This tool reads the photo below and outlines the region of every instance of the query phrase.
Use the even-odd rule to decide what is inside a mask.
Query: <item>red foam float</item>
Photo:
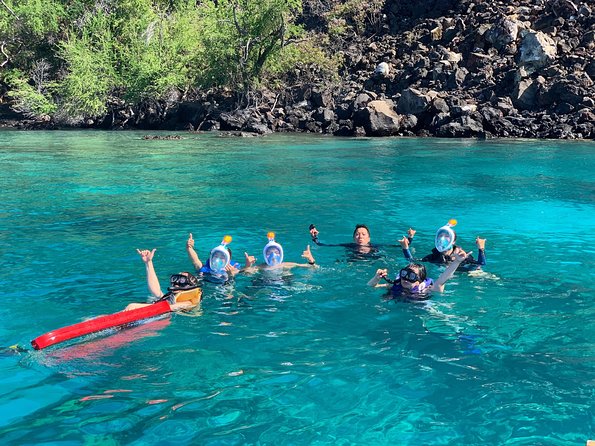
[[[166,301],[162,301],[145,307],[127,311],[123,311],[109,315],[99,317],[51,331],[40,336],[31,341],[31,344],[37,351],[58,343],[99,331],[124,325],[144,319],[160,315],[171,311],[170,304]]]

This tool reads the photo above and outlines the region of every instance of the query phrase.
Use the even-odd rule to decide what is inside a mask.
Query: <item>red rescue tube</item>
[[[44,334],[31,341],[31,345],[37,350],[39,350],[64,341],[106,329],[121,326],[136,321],[160,315],[171,311],[170,304],[166,301],[162,301],[145,307],[127,311],[123,311],[109,315],[102,316],[55,330]]]

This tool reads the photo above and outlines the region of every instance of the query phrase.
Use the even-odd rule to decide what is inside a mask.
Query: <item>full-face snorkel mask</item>
[[[447,251],[453,247],[456,237],[455,232],[451,228],[457,224],[457,219],[451,219],[446,225],[439,228],[436,234],[435,239],[435,247],[439,252],[443,252]]]
[[[229,265],[231,259],[228,251],[226,247],[227,244],[231,243],[232,237],[228,235],[225,235],[220,245],[212,249],[210,253],[209,260],[209,265],[212,272],[217,275],[226,275],[225,269],[227,265]]]
[[[281,245],[275,242],[275,233],[269,232],[267,235],[269,241],[263,249],[263,256],[265,261],[268,266],[275,266],[281,264],[283,261],[284,254],[283,253],[283,249]]]

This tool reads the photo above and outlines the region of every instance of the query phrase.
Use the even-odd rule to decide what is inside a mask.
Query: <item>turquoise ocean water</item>
[[[144,269],[135,248],[157,248],[155,263],[163,288],[169,274],[190,268],[184,246],[191,231],[202,259],[227,233],[233,236],[234,257],[241,260],[245,250],[261,258],[267,231],[275,231],[289,261],[298,261],[309,240],[308,225],[316,222],[322,242],[349,243],[354,224],[367,223],[375,243],[394,245],[410,226],[418,230],[414,246],[419,257],[430,251],[436,228],[457,217],[458,242],[473,251],[475,235],[487,238],[487,267],[481,276],[455,275],[445,293],[422,305],[384,300],[382,291],[365,285],[380,266],[394,272],[406,263],[399,248],[386,246],[379,258],[355,261],[343,247],[311,247],[321,269],[297,269],[281,277],[239,276],[232,288],[206,284],[202,306],[191,315],[173,315],[105,336],[92,336],[38,352],[0,355],[0,442],[11,445],[149,445],[254,445],[581,445],[595,437],[595,305],[595,144],[591,142],[438,140],[434,139],[345,139],[282,135],[250,140],[187,134],[179,141],[146,141],[142,133],[58,132],[5,132],[0,133],[0,285],[3,295],[0,311],[0,346],[28,346],[30,340],[47,331],[124,308],[129,302],[147,299]],[[429,274],[435,278],[441,270],[430,265]]]

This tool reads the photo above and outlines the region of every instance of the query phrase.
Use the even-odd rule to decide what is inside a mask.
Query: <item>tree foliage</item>
[[[216,87],[225,88],[245,94],[256,86],[272,82],[278,84],[284,74],[298,66],[320,66],[319,72],[327,73],[333,64],[313,37],[294,23],[302,8],[301,0],[0,0],[0,79],[11,91],[11,97],[31,113],[51,114],[57,109],[71,116],[96,116],[105,113],[111,100],[122,100],[132,103],[149,98],[158,99],[173,89],[184,91]]]

